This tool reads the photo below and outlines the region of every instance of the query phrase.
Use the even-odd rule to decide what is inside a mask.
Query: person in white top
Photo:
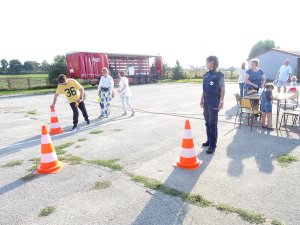
[[[132,107],[130,99],[131,93],[131,91],[129,87],[129,82],[127,77],[125,77],[125,72],[123,71],[119,71],[120,82],[119,83],[119,89],[118,91],[121,97],[122,104],[124,112],[122,115],[124,116],[127,115],[126,107],[126,103],[127,105],[131,111],[131,116],[134,116],[135,112],[133,108]]]
[[[243,62],[241,66],[241,69],[239,71],[238,78],[240,93],[240,97],[242,97],[243,99],[245,86],[245,82],[244,78],[247,70],[246,69],[246,64]]]
[[[114,83],[113,79],[109,74],[109,72],[107,68],[105,67],[103,67],[102,72],[103,74],[99,82],[98,89],[98,94],[100,98],[100,102],[101,114],[99,117],[101,118],[106,117],[108,117],[110,113],[110,108],[112,97],[114,97]]]
[[[289,79],[290,80],[292,73],[292,69],[290,65],[290,60],[288,59],[287,58],[284,62],[284,63],[280,68],[277,75],[276,74],[275,80],[278,80],[277,85],[277,90],[279,94],[280,92],[280,90],[283,85],[284,91],[285,93],[287,89],[287,84]]]

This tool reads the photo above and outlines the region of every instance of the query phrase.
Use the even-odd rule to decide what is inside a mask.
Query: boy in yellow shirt
[[[78,119],[79,115],[78,108],[80,109],[88,125],[90,123],[83,99],[84,93],[84,89],[76,80],[72,79],[67,79],[65,75],[61,73],[58,77],[58,86],[56,92],[54,96],[53,103],[50,107],[54,107],[56,103],[58,95],[60,94],[64,94],[66,96],[69,103],[73,111],[73,126],[72,130],[76,130],[77,129]]]

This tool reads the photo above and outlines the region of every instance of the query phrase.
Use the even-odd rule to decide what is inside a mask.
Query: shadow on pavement
[[[166,199],[166,195],[158,191],[153,196],[132,224],[134,225],[171,224],[183,224],[184,219],[188,214],[189,204],[185,202],[178,198],[171,197]],[[210,163],[213,156],[207,155],[205,151],[202,151],[197,157],[204,162],[196,171],[187,170],[175,167],[173,171],[164,183],[165,186],[179,190],[186,193],[190,193],[200,177]]]
[[[21,186],[29,182],[44,176],[47,176],[47,174],[39,175],[41,174],[33,174],[31,173],[27,175],[10,183],[5,185],[2,187],[0,187],[0,195],[4,194],[15,189],[20,187]]]
[[[270,174],[273,170],[273,162],[279,155],[288,154],[292,152],[295,148],[299,146],[299,139],[291,139],[288,132],[286,132],[287,137],[280,136],[278,135],[281,131],[277,131],[277,136],[273,136],[274,134],[276,135],[276,131],[271,132],[264,129],[258,128],[253,128],[252,132],[250,131],[250,127],[243,127],[243,125],[241,129],[237,128],[234,136],[232,142],[228,145],[227,150],[227,155],[231,160],[228,167],[228,175],[236,177],[242,175],[246,168],[242,161],[250,158],[254,158],[258,168],[260,172]]]
[[[85,125],[85,122],[79,124],[79,129],[75,131],[72,131],[72,126],[63,127],[64,131],[64,133],[56,135],[51,136],[51,140],[53,141],[68,137],[78,133],[96,128],[100,125],[106,124],[111,122],[123,120],[130,119],[130,117],[118,116],[114,117],[113,117],[106,120],[102,120],[96,119],[91,120],[91,124],[89,125]],[[34,137],[17,142],[8,146],[2,147],[0,147],[0,157],[3,156],[17,152],[21,151],[28,148],[39,145],[41,144],[40,135]]]

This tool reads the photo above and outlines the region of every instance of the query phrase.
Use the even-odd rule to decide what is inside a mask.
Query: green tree
[[[258,55],[265,52],[270,49],[275,48],[275,42],[272,40],[267,39],[267,40],[262,41],[258,41],[258,42],[254,44],[250,51],[248,58],[249,59],[255,58]]]
[[[177,80],[185,78],[185,74],[183,69],[178,60],[176,62],[176,66],[172,68],[172,70],[173,76],[172,76],[174,80]]]
[[[49,68],[49,72],[48,76],[50,84],[55,85],[57,84],[57,79],[58,75],[62,74],[66,74],[67,70],[66,57],[63,55],[56,55],[54,59],[52,64],[51,64]]]
[[[44,72],[48,72],[49,70],[50,64],[45,60],[43,60],[39,68],[40,70]]]
[[[7,60],[5,59],[3,59],[0,61],[1,65],[0,72],[2,73],[6,73],[7,71],[8,66],[9,64]]]
[[[33,68],[33,64],[32,61],[25,61],[23,65],[23,68],[25,72],[30,72],[28,73],[32,72]]]
[[[21,72],[22,68],[23,67],[21,62],[19,60],[15,59],[11,60],[9,62],[9,69],[8,69],[10,73],[20,74],[19,73]]]
[[[7,60],[6,59],[2,59],[1,61],[1,65],[2,69],[7,70],[9,64]]]

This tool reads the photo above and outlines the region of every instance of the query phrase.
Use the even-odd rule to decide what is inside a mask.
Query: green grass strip
[[[104,132],[101,130],[93,130],[95,131],[91,131],[90,134],[98,134]]]
[[[278,219],[274,219],[271,221],[271,225],[285,225],[285,223]]]
[[[58,155],[62,155],[66,153],[68,151],[64,150],[64,149],[68,147],[69,147],[75,143],[73,142],[70,142],[63,144],[55,147],[56,154]]]
[[[41,210],[40,214],[39,215],[40,217],[44,217],[49,215],[53,213],[55,211],[55,207],[51,206],[49,206]]]
[[[296,156],[288,155],[279,155],[281,156],[277,157],[277,161],[281,164],[283,165],[287,165],[292,163],[298,161],[298,158]]]
[[[97,165],[102,166],[115,170],[119,171],[123,170],[123,167],[119,164],[117,163],[118,159],[104,160],[100,159],[97,159],[93,160],[89,160],[85,161],[88,162],[88,163]]]
[[[11,161],[1,166],[4,167],[13,167],[19,165],[21,165],[23,161],[24,160],[13,160],[15,161]]]
[[[243,209],[234,207],[226,204],[216,204],[213,202],[208,200],[201,195],[197,194],[188,194],[172,188],[167,187],[159,181],[155,179],[150,178],[133,174],[128,174],[134,182],[141,183],[145,187],[162,192],[168,195],[177,196],[181,198],[182,200],[194,205],[202,207],[210,207],[208,206],[214,207],[218,210],[229,213],[235,213],[239,215],[242,219],[251,223],[262,224],[267,220],[263,214],[250,210]]]
[[[112,184],[112,182],[108,180],[104,180],[106,181],[100,181],[96,182],[94,188],[95,190],[99,190],[109,188]]]

